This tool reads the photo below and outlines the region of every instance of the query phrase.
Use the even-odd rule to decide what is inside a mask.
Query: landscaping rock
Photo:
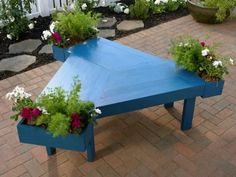
[[[126,20],[122,21],[119,25],[118,23],[117,28],[119,31],[129,31],[141,28],[144,28],[144,24],[143,21],[139,20]]]
[[[104,38],[115,37],[115,30],[113,29],[102,29],[100,30],[99,31],[98,37],[99,36]]]
[[[98,25],[98,28],[110,28],[114,25],[115,25],[117,21],[115,17],[113,18],[108,18],[104,17],[106,18],[102,18]]]
[[[19,72],[23,70],[36,61],[36,57],[35,56],[27,55],[19,55],[19,56],[3,59],[0,61],[0,71],[8,71]]]
[[[43,47],[39,52],[39,54],[52,54],[52,46],[50,45],[47,45],[43,46]]]
[[[38,48],[38,47],[41,43],[41,41],[40,40],[32,39],[27,39],[29,40],[24,40],[24,41],[13,44],[9,46],[9,53],[12,54],[20,53],[25,52],[32,52]]]

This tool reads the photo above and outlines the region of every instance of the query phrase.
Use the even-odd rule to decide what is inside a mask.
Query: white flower
[[[8,99],[14,101],[15,103],[19,100],[21,100],[25,98],[28,98],[32,95],[25,92],[23,87],[16,86],[13,91],[6,94],[6,99]]]
[[[229,60],[231,65],[234,65],[234,61],[231,57]]]
[[[33,29],[34,27],[34,23],[30,23],[28,26],[29,29]]]
[[[93,110],[98,114],[101,114],[102,113],[100,109],[97,108]]]
[[[168,0],[159,0],[164,3],[168,3]]]
[[[6,37],[11,40],[13,39],[11,38],[13,38],[11,34],[7,34],[7,36]]]
[[[56,25],[58,22],[56,21],[57,22],[52,22],[50,26],[49,27],[49,28],[51,32],[51,33],[55,33],[54,32]]]
[[[182,47],[183,45],[183,43],[181,41],[179,44],[179,47]]]
[[[42,39],[45,40],[47,40],[50,36],[51,38],[52,33],[48,30],[44,30],[46,31],[43,31],[43,34]]]
[[[16,19],[12,16],[9,17],[10,22],[14,22],[15,20]]]
[[[161,0],[157,0],[153,3],[156,5],[159,5],[161,2]]]
[[[189,46],[189,43],[185,43],[184,45],[185,47]]]
[[[124,11],[125,14],[129,14],[129,8],[126,8]]]
[[[201,54],[202,52],[202,56],[207,56],[209,52],[209,49],[205,48],[207,49],[202,50]]]
[[[150,2],[150,0],[147,0],[145,1]]]
[[[81,7],[82,10],[86,10],[87,8],[87,4],[85,3],[83,3]]]
[[[217,68],[218,66],[222,66],[222,64],[223,66],[222,61],[214,61],[213,64],[213,66]]]
[[[99,29],[96,27],[92,27],[92,29],[93,29],[97,32],[99,32]]]

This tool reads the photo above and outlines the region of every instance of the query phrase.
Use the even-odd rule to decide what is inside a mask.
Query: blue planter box
[[[70,55],[69,50],[69,48],[61,48],[56,46],[52,46],[53,54],[54,59],[64,62],[69,56]]]
[[[51,133],[49,133],[46,129],[39,127],[35,126],[27,125],[25,120],[22,119],[18,124],[17,127],[18,134],[20,142],[23,143],[39,145],[46,146],[48,154],[49,155],[51,155],[55,153],[55,148],[59,148],[68,150],[72,150],[79,151],[83,152],[87,150],[88,161],[93,161],[94,159],[95,153],[94,144],[93,125],[89,124],[84,130],[81,135],[70,134],[64,137],[60,137],[54,138]]]
[[[210,82],[206,82],[205,88],[204,91],[202,98],[205,98],[214,96],[221,95],[223,91],[224,84],[224,80],[219,80],[221,81]]]

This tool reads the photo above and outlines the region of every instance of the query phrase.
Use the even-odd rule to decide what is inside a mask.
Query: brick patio
[[[182,108],[182,102],[175,103],[175,109],[167,110],[160,106],[120,115],[104,119],[99,121],[95,131],[95,136],[97,156],[95,163],[86,163],[85,154],[71,151],[59,150],[56,156],[51,157],[47,157],[45,149],[39,146],[20,144],[17,137],[15,122],[9,120],[10,108],[4,97],[7,92],[17,85],[23,86],[36,97],[45,86],[60,66],[60,62],[55,62],[32,70],[1,81],[0,82],[0,172],[0,177],[13,177],[17,176],[26,177],[35,177],[39,176],[48,177],[116,177],[120,176],[131,177],[186,177],[190,176],[197,177],[236,177],[236,68],[232,67],[230,69],[231,74],[225,77],[226,81],[224,92],[222,96],[205,99],[198,98],[197,102],[194,123],[194,128],[189,131],[184,132],[180,131],[179,114]],[[196,23],[190,16],[181,18],[123,38],[117,41],[121,43],[151,53],[168,58],[169,57],[167,49],[171,39],[182,34],[191,34],[200,39],[204,39],[207,34],[209,37],[208,41],[222,42],[223,46],[219,50],[224,54],[229,55],[236,60],[236,20],[229,20],[223,24],[219,25],[205,25]]]

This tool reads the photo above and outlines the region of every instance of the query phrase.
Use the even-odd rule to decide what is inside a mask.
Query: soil
[[[41,39],[42,31],[47,30],[51,21],[51,17],[40,17],[36,18],[35,18],[31,20],[36,22],[35,25],[34,29],[26,32],[27,33],[22,34],[18,40],[10,40],[6,38],[6,34],[3,29],[0,29],[0,60],[4,58],[9,57],[16,56],[8,54],[8,49],[9,45],[18,42],[28,39]],[[168,12],[156,15],[152,15],[145,21],[144,22],[144,28],[145,29],[179,18],[185,16],[189,14],[187,10],[188,9],[179,9],[179,10],[172,12]],[[5,79],[7,78],[26,71],[52,62],[55,61],[52,56],[47,54],[41,55],[38,54],[38,51],[43,47],[44,43],[37,49],[31,53],[25,53],[27,54],[36,56],[37,58],[36,62],[24,70],[18,73],[14,72],[6,71],[0,72],[0,80]],[[117,23],[119,23],[123,20],[124,20],[130,19],[129,16],[122,13],[118,14],[110,10],[109,7],[98,7],[100,8],[95,8],[95,12],[97,12],[101,13],[103,17],[116,17],[117,21]],[[116,35],[114,38],[110,38],[108,39],[114,40],[142,30],[144,30],[143,29],[137,29],[139,30],[135,30],[127,32],[121,32],[116,30]],[[131,4],[134,0],[121,0],[123,1],[127,4]]]

